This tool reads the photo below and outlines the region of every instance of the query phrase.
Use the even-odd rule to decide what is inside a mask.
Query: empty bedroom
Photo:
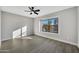
[[[79,53],[79,7],[77,6],[0,6],[0,53]]]

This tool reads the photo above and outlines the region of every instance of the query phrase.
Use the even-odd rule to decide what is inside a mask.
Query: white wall
[[[1,8],[0,10],[0,48],[1,46]]]
[[[38,35],[49,38],[53,39],[64,42],[69,43],[75,45],[77,45],[77,8],[75,7],[73,8],[72,8],[60,11],[60,12],[53,13],[48,15],[36,18],[34,22],[34,30],[36,31],[34,31],[36,35]],[[54,17],[57,16],[59,21],[59,33],[58,34],[52,33],[47,33],[39,32],[40,26],[39,28],[40,25],[39,24],[40,20],[47,18],[51,18]]]
[[[26,17],[22,16],[9,13],[5,12],[2,12],[2,22],[1,20],[2,24],[2,40],[4,40],[11,39],[13,36],[13,32],[25,26],[27,26],[27,35],[29,35],[33,34],[33,24],[34,20],[31,18]]]
[[[77,32],[78,31],[77,35],[78,33],[78,48],[79,46],[79,6],[77,9],[77,19],[78,17],[77,22],[77,30],[78,28]]]

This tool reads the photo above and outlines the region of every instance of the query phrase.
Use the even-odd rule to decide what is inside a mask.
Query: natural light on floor
[[[21,28],[14,31],[13,32],[13,38],[20,38],[24,36],[27,36],[27,26],[25,26]]]

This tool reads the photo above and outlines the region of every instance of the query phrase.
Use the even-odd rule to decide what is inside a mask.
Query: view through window
[[[57,33],[58,33],[58,18],[56,17],[57,18],[45,19],[40,21],[41,25],[40,23],[41,29],[41,31],[44,32]]]

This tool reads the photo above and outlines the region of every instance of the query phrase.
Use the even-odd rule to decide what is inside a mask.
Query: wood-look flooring
[[[2,41],[2,43],[0,51],[2,53],[78,53],[79,51],[79,49],[75,46],[68,44],[53,40],[53,39],[44,38],[44,37],[37,36],[33,35],[35,36],[23,37],[25,38],[12,39],[4,41]]]

